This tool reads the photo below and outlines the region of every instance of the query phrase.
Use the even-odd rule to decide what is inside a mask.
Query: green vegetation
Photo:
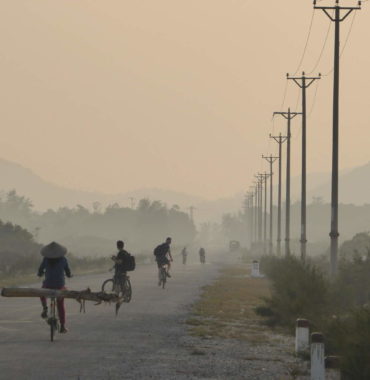
[[[314,198],[311,203],[307,205],[307,229],[309,232],[310,241],[307,245],[311,256],[315,255],[319,255],[327,249],[328,233],[328,221],[330,221],[330,203],[325,203],[319,198]],[[341,238],[346,240],[351,238],[360,231],[365,231],[369,230],[370,222],[370,204],[365,204],[361,206],[350,204],[339,204],[339,212],[341,216],[340,221],[339,229],[341,233]],[[249,245],[248,236],[245,232],[250,230],[249,222],[251,215],[248,207],[245,205],[243,212],[225,215],[222,222],[222,229],[226,237],[230,240],[239,240],[244,246]],[[300,202],[296,202],[291,204],[291,236],[300,237],[300,216],[301,218]],[[299,252],[299,239],[291,241],[292,252]],[[282,226],[285,222],[283,212],[282,219]],[[277,209],[274,207],[274,215],[277,215]]]
[[[41,261],[40,251],[41,245],[35,242],[33,236],[28,231],[21,227],[10,223],[4,223],[0,221],[0,286],[11,285],[36,281],[36,273]],[[74,273],[85,273],[90,271],[107,270],[111,264],[109,258],[79,258],[69,253],[68,258],[71,267]]]
[[[270,296],[264,298],[264,303],[256,308],[257,314],[264,317],[268,325],[285,327],[288,331],[293,332],[296,318],[306,318],[310,321],[312,330],[324,332],[327,354],[338,355],[342,357],[342,367],[343,379],[370,379],[370,240],[368,234],[358,234],[350,241],[344,243],[341,248],[338,276],[332,281],[327,273],[328,263],[321,257],[305,263],[294,257],[279,258],[266,256],[261,259],[261,268],[270,281],[271,292]]]
[[[146,199],[141,199],[135,209],[123,207],[113,203],[103,210],[98,202],[94,204],[93,210],[89,210],[81,205],[71,208],[63,207],[57,210],[48,210],[42,213],[38,213],[33,210],[32,202],[28,199],[17,195],[15,191],[10,191],[0,201],[0,210],[1,220],[23,226],[35,236],[35,240],[44,242],[57,241],[67,246],[70,252],[77,256],[104,256],[111,255],[115,249],[114,241],[122,238],[126,243],[127,249],[135,254],[152,252],[153,248],[168,236],[173,236],[175,244],[184,245],[193,242],[196,234],[196,229],[188,214],[180,210],[178,206],[168,207],[160,201],[150,201]]]
[[[297,259],[291,256],[285,259],[279,259],[275,257],[264,257],[261,261],[261,266],[263,273],[265,273],[271,282],[271,296],[265,299],[265,306],[256,309],[258,313],[268,316],[268,323],[273,326],[279,325],[289,328],[294,328],[296,319],[303,316],[311,321],[319,317],[321,311],[325,312],[328,296],[328,284],[323,275],[313,264],[303,264]]]

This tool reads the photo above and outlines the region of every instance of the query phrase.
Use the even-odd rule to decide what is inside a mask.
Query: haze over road
[[[86,302],[86,314],[79,314],[79,304],[72,300],[66,300],[68,334],[62,335],[58,334],[54,343],[50,342],[48,326],[40,319],[41,307],[37,299],[0,298],[0,339],[1,343],[0,366],[0,379],[49,379],[103,379],[186,378],[183,369],[191,366],[190,350],[179,342],[186,333],[186,326],[182,323],[187,317],[189,306],[199,295],[202,286],[212,281],[217,275],[220,264],[215,262],[202,266],[196,262],[182,267],[178,258],[173,267],[173,278],[168,281],[168,287],[163,291],[157,284],[156,269],[155,265],[139,265],[136,271],[131,274],[133,297],[131,303],[122,305],[118,317],[114,316],[114,305],[96,305]],[[94,291],[99,289],[104,279],[110,277],[111,273],[97,275],[77,276],[68,281],[67,285],[69,289],[77,290],[84,289],[88,286]]]

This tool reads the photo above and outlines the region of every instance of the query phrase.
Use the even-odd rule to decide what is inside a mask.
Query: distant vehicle
[[[240,248],[240,242],[235,240],[231,240],[229,243],[229,251],[232,252],[238,251]]]

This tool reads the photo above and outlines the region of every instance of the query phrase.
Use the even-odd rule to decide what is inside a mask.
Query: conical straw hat
[[[59,258],[65,256],[67,252],[67,249],[63,246],[55,242],[51,242],[51,243],[43,247],[40,252],[42,256],[43,256],[47,258]]]

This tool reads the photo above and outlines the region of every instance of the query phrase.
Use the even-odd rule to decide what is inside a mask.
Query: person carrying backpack
[[[171,277],[170,273],[169,272],[171,266],[170,262],[174,261],[173,260],[171,253],[170,247],[172,240],[169,236],[165,242],[159,245],[154,249],[154,253],[158,267],[159,271],[162,266],[166,265],[166,273],[169,278]]]
[[[111,259],[114,261],[115,277],[123,276],[121,275],[125,274],[128,270],[132,270],[136,268],[129,268],[132,264],[131,265],[132,256],[125,250],[124,249],[124,242],[120,240],[116,243],[118,251],[118,253],[117,254],[112,256]],[[134,263],[133,266],[135,267]]]

